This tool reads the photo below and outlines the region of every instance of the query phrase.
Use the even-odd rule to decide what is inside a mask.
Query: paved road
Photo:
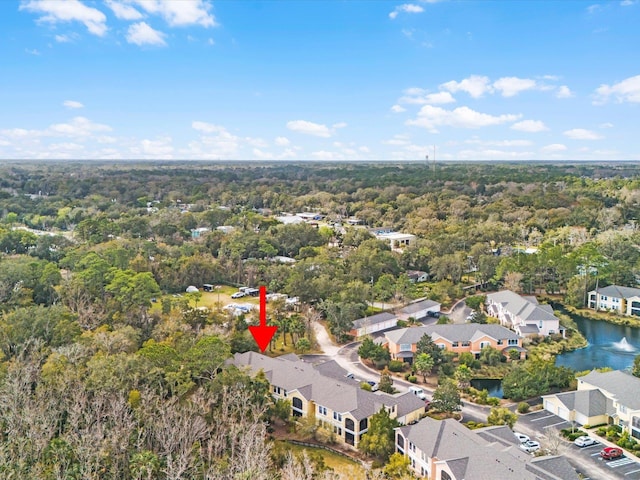
[[[563,454],[584,477],[594,480],[615,480],[619,479],[640,480],[640,464],[635,459],[627,457],[609,461],[601,460],[599,452],[605,445],[599,443],[593,446],[580,448],[569,442],[563,440],[558,446],[558,454]],[[544,446],[550,444],[549,437],[553,437],[553,430],[558,429],[571,428],[571,423],[566,421],[561,418],[546,411],[542,410],[520,416],[516,425],[515,430],[526,434],[538,441]],[[592,437],[601,440],[597,436]]]
[[[569,442],[563,441],[558,446],[558,454],[565,455],[577,471],[582,474],[584,479],[599,480],[640,480],[640,463],[635,459],[624,457],[620,459],[609,461],[602,460],[599,455],[602,445],[580,448]],[[319,345],[325,353],[320,355],[306,355],[302,356],[305,361],[316,363],[334,359],[338,364],[361,380],[379,381],[379,372],[364,366],[359,360],[357,353],[360,342],[355,342],[342,347],[334,345],[322,325],[315,323],[314,327]],[[519,417],[515,430],[526,434],[543,445],[551,443],[549,437],[551,429],[570,428],[570,423],[546,411],[537,411]],[[464,421],[486,422],[490,407],[463,402],[462,411]],[[466,320],[467,308],[463,302],[455,305],[452,309],[450,318]],[[403,393],[412,384],[401,379],[394,378],[394,386]],[[422,387],[429,395],[433,395],[433,388]],[[434,323],[436,319],[428,319],[427,323]],[[515,409],[515,404],[511,404],[511,410]]]

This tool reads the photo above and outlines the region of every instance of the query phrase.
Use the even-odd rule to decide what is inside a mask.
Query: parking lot
[[[612,479],[640,480],[640,463],[634,457],[626,456],[613,460],[605,461],[600,456],[600,452],[605,445],[600,443],[582,448],[568,442],[563,442],[559,449],[559,453],[565,455],[578,471],[591,480]],[[543,410],[520,416],[515,429],[528,434],[534,439],[540,441],[544,446],[545,434],[550,428],[557,429],[569,428],[572,423]]]

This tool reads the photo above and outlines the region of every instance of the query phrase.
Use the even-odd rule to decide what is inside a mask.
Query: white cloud
[[[515,77],[504,77],[497,80],[493,83],[493,87],[497,90],[501,92],[502,96],[507,97],[512,97],[523,91],[534,89],[537,85],[535,80]]]
[[[28,54],[32,55],[37,56],[41,55],[41,52],[39,50],[35,49],[30,49],[26,48],[25,51]]]
[[[212,8],[210,2],[201,0],[176,0],[172,1],[164,0],[132,0],[148,13],[161,16],[170,26],[174,27],[178,26],[199,25],[205,27],[213,27],[217,25],[215,18],[209,11]]]
[[[389,13],[389,18],[394,19],[398,16],[398,14],[402,12],[407,13],[420,13],[424,12],[424,8],[418,5],[414,4],[403,4],[396,7],[395,10]]]
[[[211,46],[215,45],[215,42],[213,38],[208,38],[207,43],[207,44]]]
[[[317,151],[312,153],[311,155],[314,159],[321,160],[337,160],[340,158],[333,152],[327,151],[321,150],[323,151]]]
[[[560,79],[560,77],[556,75],[543,75],[542,78],[543,79],[545,80],[556,81]]]
[[[452,103],[456,102],[455,98],[448,92],[440,92],[436,93],[429,94],[424,97],[425,101],[429,104],[445,104]]]
[[[549,153],[553,153],[557,152],[566,151],[567,147],[563,144],[551,144],[545,146],[540,149],[542,152]]]
[[[604,138],[599,134],[590,130],[577,128],[578,129],[573,129],[565,131],[564,135],[572,139],[581,140],[596,140]]]
[[[427,94],[425,90],[418,88],[411,88],[404,91],[405,95],[399,99],[399,103],[424,105],[427,104],[443,104],[452,103],[456,101],[454,97],[449,92],[445,91]]]
[[[139,22],[129,26],[128,31],[126,36],[127,42],[141,46],[144,45],[149,45],[166,46],[166,43],[164,39],[165,34],[152,28],[145,22]]]
[[[518,122],[511,126],[511,129],[519,131],[534,133],[541,132],[549,129],[542,121],[530,120],[523,120],[525,121]]]
[[[45,132],[46,135],[62,136],[75,137],[85,137],[97,132],[107,132],[113,130],[110,126],[93,122],[85,117],[75,117],[68,123],[53,124]]]
[[[106,0],[106,4],[113,12],[118,19],[127,20],[131,21],[136,20],[143,18],[143,15],[137,10],[131,6],[114,0]]]
[[[66,108],[73,109],[79,109],[84,108],[84,105],[80,102],[71,100],[67,100],[63,102],[63,104]]]
[[[614,126],[615,125],[609,122],[606,122],[599,125],[600,130],[601,129],[604,129],[613,128]]]
[[[206,159],[237,158],[241,145],[241,139],[237,136],[228,132],[226,128],[222,126],[200,121],[193,121],[191,127],[202,134],[199,141],[190,143],[187,153],[194,158]]]
[[[599,4],[595,4],[588,6],[587,9],[586,9],[589,14],[593,14],[599,10],[600,10],[601,6]]]
[[[594,101],[595,104],[603,104],[607,102],[612,95],[619,102],[640,103],[640,75],[637,76],[631,77],[610,86],[605,84],[596,89],[596,98]]]
[[[487,126],[497,125],[517,120],[521,115],[507,114],[496,116],[475,111],[466,106],[457,108],[451,111],[429,105],[425,105],[421,109],[416,119],[407,121],[407,125],[422,127],[434,132],[438,126],[448,126],[458,128],[479,128]]]
[[[287,146],[291,144],[290,140],[285,137],[277,137],[274,142],[277,146]]]
[[[54,39],[59,43],[68,43],[73,41],[73,39],[74,35],[64,34],[58,34],[54,36]]]
[[[634,4],[635,2],[635,0],[621,0],[620,3],[621,6],[630,6]]]
[[[347,123],[345,122],[339,122],[332,125],[332,129],[338,129],[347,127]]]
[[[470,139],[465,141],[465,143],[470,144],[474,144],[486,146],[503,147],[525,147],[533,145],[533,142],[528,140],[511,140],[491,141],[487,141],[481,140],[476,137]]]
[[[459,91],[464,91],[474,98],[482,97],[486,93],[492,91],[489,78],[485,76],[471,75],[470,77],[466,78],[459,82],[451,81],[441,84],[439,88],[455,93]]]
[[[77,21],[83,23],[90,33],[98,36],[102,36],[107,32],[106,17],[103,12],[95,8],[89,7],[78,0],[30,0],[21,4],[19,9],[41,14],[38,20],[40,22],[53,23]]]
[[[405,108],[401,106],[396,104],[391,107],[391,111],[395,113],[402,113],[406,111],[406,109]]]
[[[564,85],[563,85],[559,87],[557,92],[556,93],[556,97],[559,98],[570,98],[574,96],[573,92],[570,90],[568,86]]]
[[[511,151],[487,148],[488,149],[468,149],[460,150],[452,156],[450,155],[441,154],[440,158],[449,159],[470,161],[477,160],[525,160],[533,158],[533,152],[527,151]]]
[[[314,136],[323,137],[327,138],[331,136],[331,132],[329,128],[325,125],[311,122],[303,120],[297,120],[293,121],[289,121],[286,126],[289,129],[296,132]]]
[[[174,158],[172,154],[174,150],[171,137],[163,137],[156,140],[143,139],[140,143],[142,148],[142,152],[147,158],[169,159]],[[139,153],[135,148],[133,153]]]

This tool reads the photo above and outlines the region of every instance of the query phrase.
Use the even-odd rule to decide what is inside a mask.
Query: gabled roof
[[[434,325],[420,327],[416,327],[394,330],[386,333],[385,336],[390,342],[397,344],[413,344],[418,342],[424,334],[430,335],[433,339],[442,338],[452,342],[455,341],[472,341],[486,335],[495,339],[519,339],[518,335],[512,331],[500,325],[494,324],[480,324],[470,323],[468,324],[456,324]]]
[[[484,436],[468,429],[453,419],[439,421],[427,417],[416,424],[397,428],[406,439],[410,441],[428,457],[439,463],[445,463],[457,479],[472,480],[503,479],[534,480],[577,480],[578,476],[565,457],[539,457],[542,461],[533,461],[531,456],[525,453],[517,447],[515,442],[488,441],[485,436],[491,434],[491,430],[485,429]],[[496,436],[505,436],[507,431],[497,430]]]
[[[487,295],[487,300],[501,305],[512,314],[520,318],[525,322],[552,321],[558,321],[558,318],[553,314],[553,310],[546,306],[539,305],[536,300],[535,303],[526,298],[519,295],[509,290],[504,290],[499,292],[493,293]]]
[[[626,299],[632,297],[640,296],[640,289],[631,287],[613,285],[602,287],[603,288],[598,288],[597,291],[600,295],[603,295],[618,298],[622,298]]]
[[[589,417],[594,416],[603,415],[607,413],[607,400],[604,394],[599,389],[594,389],[590,390],[581,390],[557,394],[556,398],[560,401],[570,410],[574,410]]]
[[[238,367],[248,367],[254,374],[262,370],[272,385],[282,388],[289,392],[297,390],[305,399],[343,414],[349,413],[357,420],[369,417],[380,410],[384,406],[389,407],[396,406],[398,416],[403,416],[424,406],[424,402],[414,395],[407,394],[397,397],[381,392],[372,392],[361,389],[358,382],[338,377],[344,370],[332,361],[318,367],[289,356],[285,359],[268,357],[255,352],[248,352],[234,355],[230,362]]]
[[[353,328],[356,329],[366,326],[369,326],[388,321],[397,318],[393,313],[383,312],[372,316],[362,318],[354,321],[353,324]]]
[[[640,395],[637,393],[640,392],[640,378],[634,376],[623,371],[618,370],[600,373],[594,370],[588,374],[578,378],[578,382],[584,382],[616,397],[617,402],[631,410],[640,410]]]
[[[406,314],[411,314],[428,309],[432,309],[436,307],[440,310],[440,303],[430,300],[424,300],[422,301],[416,302],[408,305],[401,309],[400,312]]]

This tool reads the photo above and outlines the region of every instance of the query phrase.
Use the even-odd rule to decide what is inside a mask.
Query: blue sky
[[[422,160],[428,154],[442,160],[640,160],[640,0],[579,1],[475,0],[415,0],[410,2],[379,0],[110,0],[9,0],[0,2],[0,159],[72,159]]]

